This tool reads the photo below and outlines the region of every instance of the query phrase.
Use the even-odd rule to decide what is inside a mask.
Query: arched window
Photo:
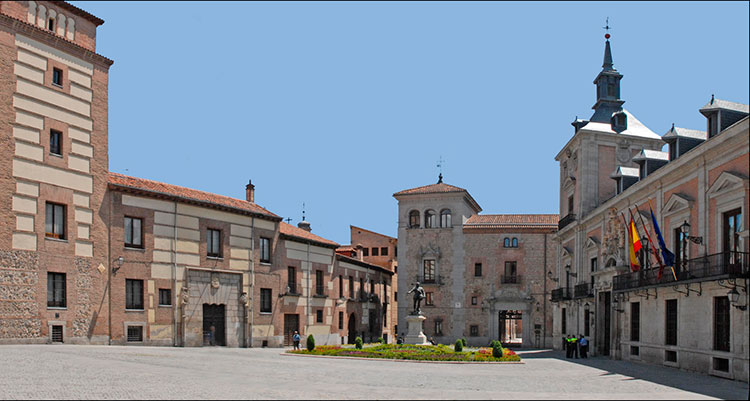
[[[435,212],[432,210],[427,210],[424,215],[425,219],[425,223],[424,227],[427,228],[437,228],[437,220]]]
[[[444,209],[440,212],[441,222],[441,227],[446,228],[448,228],[452,227],[451,218],[451,211],[448,209]]]
[[[512,242],[511,247],[515,248],[518,247],[518,242],[517,238],[513,237],[515,238],[512,238]]]
[[[409,213],[409,228],[419,228],[420,226],[420,215],[419,211],[415,210],[414,210]]]
[[[510,240],[509,238],[505,238],[504,241],[504,247],[508,248],[509,246],[510,248]]]

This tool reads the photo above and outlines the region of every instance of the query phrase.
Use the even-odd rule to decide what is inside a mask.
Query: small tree
[[[455,344],[454,349],[455,352],[462,352],[463,350],[463,343],[462,339],[458,339]]]
[[[315,342],[314,337],[311,333],[307,338],[306,346],[308,350],[309,351],[313,351],[315,348]]]
[[[361,337],[357,336],[355,340],[355,348],[358,349],[362,349],[363,345],[363,341]]]
[[[384,341],[383,337],[379,337],[377,340],[379,343],[384,344],[385,344],[385,339]]]
[[[467,345],[467,339],[466,341],[465,337],[463,337],[461,338],[462,344],[465,348]]]

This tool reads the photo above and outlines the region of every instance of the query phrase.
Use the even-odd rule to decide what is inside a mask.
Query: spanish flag
[[[630,223],[628,228],[629,234],[629,252],[631,268],[634,272],[639,271],[641,267],[638,259],[636,253],[641,249],[641,245],[635,225],[631,213],[631,218]]]

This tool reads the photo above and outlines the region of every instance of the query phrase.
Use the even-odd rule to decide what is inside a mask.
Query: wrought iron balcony
[[[750,278],[749,270],[750,262],[750,253],[744,252],[725,252],[700,257],[688,260],[675,267],[674,275],[671,268],[665,267],[661,278],[658,278],[659,267],[618,275],[613,278],[613,287],[615,291],[621,291],[646,287],[674,285],[676,283],[691,281],[703,281],[726,278]]]
[[[567,300],[571,299],[570,289],[566,288],[558,288],[551,291],[552,302],[558,302],[563,300]]]
[[[593,297],[593,292],[591,288],[589,283],[583,283],[575,286],[574,291],[574,297],[576,298],[580,298]]]
[[[558,230],[562,230],[563,228],[576,220],[576,214],[573,213],[569,213],[569,214],[562,218],[558,223]]]
[[[520,275],[502,275],[501,278],[501,283],[504,284],[518,284],[522,281],[522,276]]]

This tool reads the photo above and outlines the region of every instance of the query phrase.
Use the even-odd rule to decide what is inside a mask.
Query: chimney
[[[359,261],[363,261],[363,247],[361,244],[357,244],[355,247]]]
[[[311,226],[309,222],[302,220],[304,221],[299,222],[298,225],[299,228],[309,232],[311,232]]]
[[[248,183],[246,186],[246,201],[254,203],[254,190],[255,186],[251,183],[250,179]]]

